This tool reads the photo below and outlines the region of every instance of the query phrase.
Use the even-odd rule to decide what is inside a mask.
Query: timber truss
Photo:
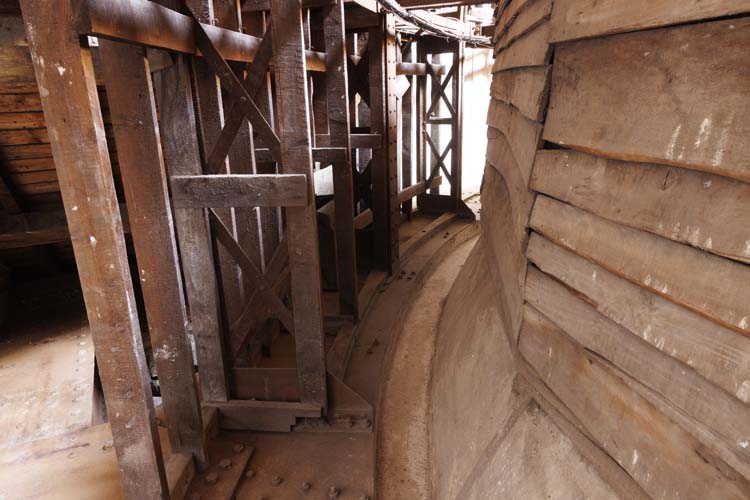
[[[341,382],[351,348],[326,349],[326,329],[350,332],[361,313],[361,279],[370,268],[393,273],[399,266],[398,228],[403,212],[409,217],[413,197],[425,212],[458,211],[465,213],[460,197],[460,136],[462,45],[398,41],[393,17],[338,0],[285,0],[234,2],[203,0],[61,0],[50,10],[45,0],[20,0],[89,319],[126,498],[167,498],[168,490],[131,275],[97,88],[103,82],[111,115],[137,266],[133,272],[143,295],[172,454],[194,457],[199,465],[207,463],[207,416],[216,413],[221,428],[287,431],[302,419],[373,417],[367,404],[347,414],[336,409],[337,397],[356,398]],[[293,365],[271,369],[258,364],[280,331],[293,339]],[[321,274],[338,295],[338,310],[324,314]],[[316,193],[315,175],[331,166],[333,193]],[[451,138],[442,152],[429,127],[451,125]],[[440,51],[454,54],[451,70],[430,61]],[[450,195],[438,194],[444,176],[450,185]],[[433,111],[445,108],[449,117],[433,117]]]

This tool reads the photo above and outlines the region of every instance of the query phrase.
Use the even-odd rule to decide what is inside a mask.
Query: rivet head
[[[217,473],[216,472],[212,472],[212,473],[207,474],[204,479],[206,484],[212,485],[217,483],[219,477]]]
[[[233,447],[233,452],[236,453],[242,453],[244,450],[245,449],[245,445],[241,443],[236,443]]]
[[[341,493],[339,489],[338,489],[333,485],[331,485],[328,492],[328,498],[331,499],[337,499]]]
[[[227,458],[220,460],[219,464],[218,464],[221,469],[226,470],[227,470],[231,468],[232,464],[231,460]]]
[[[278,475],[273,477],[271,484],[276,487],[280,486],[283,482],[283,478],[282,477]]]
[[[255,471],[252,469],[248,469],[245,473],[245,475],[244,475],[246,479],[251,479],[255,477]]]
[[[302,484],[302,489],[304,493],[306,493],[310,491],[311,487],[311,483],[307,481],[304,481]]]

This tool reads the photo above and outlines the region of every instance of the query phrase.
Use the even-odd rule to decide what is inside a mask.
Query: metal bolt
[[[245,448],[245,445],[241,443],[236,443],[233,447],[233,452],[238,454],[243,452]]]
[[[221,460],[220,460],[219,464],[218,464],[220,468],[224,470],[228,470],[230,469],[232,465],[232,461],[230,459],[226,458]]]
[[[328,498],[331,499],[338,499],[340,495],[341,491],[338,489],[333,485],[329,488],[328,494]]]
[[[310,491],[311,487],[311,483],[307,481],[304,481],[302,484],[302,489],[304,493],[308,493]]]
[[[245,473],[245,478],[247,479],[251,479],[255,477],[255,471],[252,469],[248,469]]]
[[[277,475],[278,476],[274,476],[274,477],[271,484],[276,487],[280,486],[282,484],[283,480],[283,478],[282,477]]]
[[[216,484],[219,478],[218,473],[214,472],[207,474],[204,479],[206,484],[211,485]]]

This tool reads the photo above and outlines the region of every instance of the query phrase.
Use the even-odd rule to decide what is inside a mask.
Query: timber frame
[[[361,275],[370,268],[393,273],[399,269],[398,229],[402,217],[411,215],[413,197],[426,212],[464,211],[460,197],[460,95],[462,44],[445,47],[399,40],[394,17],[341,0],[248,2],[209,0],[60,0],[52,11],[40,0],[20,2],[93,338],[126,498],[167,498],[169,494],[126,246],[124,226],[131,232],[138,267],[132,271],[142,291],[172,452],[192,457],[200,468],[208,461],[204,411],[215,408],[224,428],[287,431],[299,420],[329,416],[332,393],[341,393],[343,383],[327,370],[325,331],[332,323],[348,334],[361,313]],[[269,375],[253,361],[280,330],[294,336],[295,363],[273,387],[289,387],[265,398],[253,391],[253,380]],[[413,133],[435,120],[427,117],[441,98],[451,113],[450,168],[444,162],[447,153],[434,152],[436,163],[426,168],[426,144],[435,146],[430,135]],[[121,216],[101,109],[109,108],[125,199]],[[324,284],[338,291],[339,315],[324,315],[321,293]],[[316,193],[315,174],[331,166],[333,195]],[[431,64],[428,56],[444,49],[455,55],[451,70]],[[0,203],[11,211],[19,209],[9,189],[0,180]],[[431,80],[432,100],[425,109],[425,79]],[[452,186],[450,195],[437,194],[444,178]],[[100,101],[96,79],[106,88],[106,103]],[[320,20],[321,30],[311,30],[309,19]],[[333,360],[339,374],[347,360]],[[451,101],[444,90],[452,82]]]

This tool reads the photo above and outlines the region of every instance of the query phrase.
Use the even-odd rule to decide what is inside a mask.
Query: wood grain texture
[[[500,101],[493,99],[490,104],[487,120],[488,126],[502,133],[506,139],[525,182],[528,186],[537,149],[540,145],[542,133],[542,125],[526,117],[517,109]],[[488,131],[488,139],[492,136],[493,132]],[[492,157],[491,162],[496,159]]]
[[[353,187],[352,157],[351,153],[349,103],[346,41],[343,0],[338,0],[334,5],[325,10],[323,21],[323,34],[326,52],[326,69],[325,82],[328,128],[331,140],[331,146],[345,148],[343,161],[333,161],[334,202],[336,207],[336,244],[337,276],[341,313],[352,314],[356,320],[359,314],[356,243],[354,223],[355,207]]]
[[[559,280],[575,291],[598,311],[654,347],[687,365],[707,379],[745,403],[750,403],[750,355],[746,339],[706,318],[648,291],[553,243],[536,233],[532,233],[527,250],[528,259],[543,271]]]
[[[172,176],[171,181],[174,206],[178,208],[252,207],[299,206],[308,205],[307,176],[299,174],[263,174],[253,175],[231,174],[222,175]]]
[[[491,96],[495,99],[514,106],[525,116],[530,119],[541,122],[546,114],[546,106],[548,99],[551,80],[551,66],[517,68],[498,72],[493,74],[491,86]]]
[[[558,42],[652,28],[750,12],[750,5],[744,0],[586,0],[555,0],[552,16],[552,32],[551,41]]]
[[[149,333],[159,380],[172,449],[194,456],[200,462],[207,460],[200,406],[194,371],[192,350],[188,338],[188,324],[183,293],[183,286],[169,196],[156,107],[148,61],[144,49],[102,39],[99,48],[116,141],[119,147],[119,160],[138,267],[138,275],[146,309]]]
[[[73,26],[74,8],[70,1],[58,2],[53,10],[45,1],[23,0],[21,4],[46,120],[49,128],[58,176],[92,334],[126,498],[135,499],[162,499],[168,492],[141,334],[122,227],[96,87],[90,50],[81,48]]]
[[[493,38],[493,42],[497,42],[499,38],[513,22],[522,8],[530,1],[528,0],[509,0],[504,9],[499,9],[495,16],[498,20],[496,24],[495,32]]]
[[[595,157],[582,152],[554,150],[548,150],[537,153],[531,185],[536,190],[621,224],[640,229],[723,256],[750,264],[750,234],[746,231],[750,224],[750,184],[711,174],[652,164],[632,163]]]
[[[493,74],[498,71],[519,67],[532,66],[542,66],[548,64],[550,60],[552,52],[552,48],[549,42],[549,22],[545,22],[540,24],[534,29],[520,37],[510,46],[500,51],[496,55],[492,70]]]
[[[188,304],[191,332],[195,339],[196,352],[200,374],[201,395],[204,400],[224,401],[228,399],[227,383],[219,307],[217,281],[209,231],[205,213],[191,209],[175,209],[174,214],[182,263],[186,296]],[[183,57],[178,56],[174,65],[154,74],[154,86],[160,113],[160,122],[163,141],[163,153],[169,175],[196,175],[202,173],[188,69]]]
[[[750,278],[750,269],[745,265],[720,257],[641,231],[625,227],[561,202],[538,195],[532,213],[530,226],[553,241],[617,274],[674,302],[689,308],[744,335],[750,334],[750,306],[742,291]]]
[[[302,402],[324,409],[327,405],[324,341],[322,318],[319,248],[317,238],[316,208],[310,203],[307,207],[287,207],[286,212],[294,319],[296,356]],[[310,199],[314,199],[314,194],[307,80],[304,76],[305,72],[304,44],[300,3],[289,0],[271,2],[272,31],[275,61],[275,77],[277,96],[278,124],[281,133],[282,161],[281,172],[304,174],[308,177],[308,190]]]
[[[553,3],[552,0],[532,0],[527,2],[523,9],[519,11],[518,15],[502,34],[497,38],[495,48],[495,53],[507,47],[520,37],[528,32],[532,30],[550,17]]]
[[[742,118],[750,112],[750,89],[747,72],[750,54],[741,48],[750,45],[750,18],[741,18],[626,34],[560,45],[556,50],[550,102],[544,134],[546,140],[611,158],[643,162],[655,162],[715,173],[746,181],[750,180],[750,123]]]
[[[732,475],[723,462],[708,452],[704,446],[666,417],[657,409],[632,390],[597,359],[572,341],[564,332],[538,312],[527,306],[524,311],[524,324],[519,343],[519,351],[549,387],[585,426],[594,441],[622,466],[652,498],[677,499],[693,499],[716,498],[737,499],[746,498],[749,483],[736,475]]]
[[[526,301],[585,348],[598,354],[664,398],[673,406],[715,433],[711,441],[720,440],[742,460],[748,461],[750,450],[742,446],[750,437],[750,407],[715,386],[689,367],[657,349],[597,312],[595,308],[576,296],[574,291],[535,268],[530,266],[527,275],[525,294]]]

